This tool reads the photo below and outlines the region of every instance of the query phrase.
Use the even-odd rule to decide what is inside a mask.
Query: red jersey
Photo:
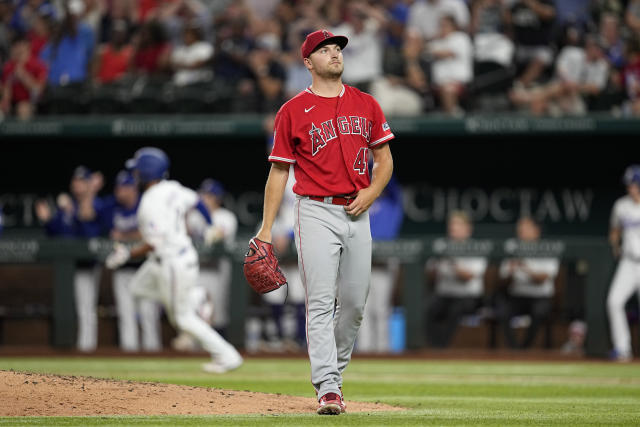
[[[306,89],[283,105],[276,115],[273,148],[269,157],[269,161],[294,164],[296,182],[292,190],[297,194],[311,196],[330,196],[351,194],[370,185],[370,177],[368,169],[368,149],[387,142],[394,138],[389,126],[379,105],[373,97],[345,84],[339,97],[327,98],[316,95],[310,89]]]

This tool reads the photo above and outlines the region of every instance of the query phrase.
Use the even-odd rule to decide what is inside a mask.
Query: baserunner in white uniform
[[[612,211],[609,237],[614,253],[620,260],[609,291],[607,302],[607,308],[614,350],[611,359],[624,362],[632,360],[630,333],[625,310],[625,306],[630,297],[640,289],[640,165],[632,165],[627,168],[623,177],[623,181],[627,188],[627,195],[618,199],[615,203]]]
[[[132,292],[139,297],[153,298],[161,302],[171,323],[179,330],[192,335],[211,356],[212,361],[203,365],[203,371],[214,373],[222,373],[239,367],[243,360],[239,353],[201,318],[197,315],[197,305],[201,292],[198,292],[197,281],[199,270],[198,255],[186,230],[186,213],[193,208],[200,210],[210,221],[210,217],[196,192],[183,186],[176,181],[166,180],[169,167],[169,159],[161,149],[146,147],[137,151],[133,159],[127,160],[127,167],[133,171],[144,192],[138,210],[138,222],[143,242],[130,250],[122,245],[116,245],[106,260],[107,267],[112,269],[123,265],[128,259],[148,255],[147,259],[141,266],[132,280]]]

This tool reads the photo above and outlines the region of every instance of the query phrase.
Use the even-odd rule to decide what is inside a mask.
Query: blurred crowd
[[[305,35],[322,27],[350,38],[344,54],[345,65],[344,82],[374,94],[388,116],[442,112],[456,117],[472,111],[498,112],[516,110],[538,115],[577,115],[596,110],[625,116],[640,115],[640,0],[0,0],[0,63],[1,69],[0,112],[25,119],[37,114],[192,113],[269,113],[311,83],[298,51]]]

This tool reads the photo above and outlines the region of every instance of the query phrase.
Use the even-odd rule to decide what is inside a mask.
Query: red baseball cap
[[[348,38],[344,36],[337,36],[326,30],[318,30],[307,35],[307,36],[301,47],[301,53],[303,58],[306,58],[318,48],[320,44],[336,43],[342,49],[348,44]]]

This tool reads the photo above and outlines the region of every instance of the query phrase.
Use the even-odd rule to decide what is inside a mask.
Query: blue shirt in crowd
[[[83,23],[79,23],[77,33],[74,37],[66,35],[61,39],[58,45],[54,47],[51,42],[47,43],[40,54],[40,58],[48,64],[49,72],[48,79],[49,83],[55,86],[81,82],[87,80],[89,62],[91,61],[94,45],[94,36],[93,32],[89,26]]]

